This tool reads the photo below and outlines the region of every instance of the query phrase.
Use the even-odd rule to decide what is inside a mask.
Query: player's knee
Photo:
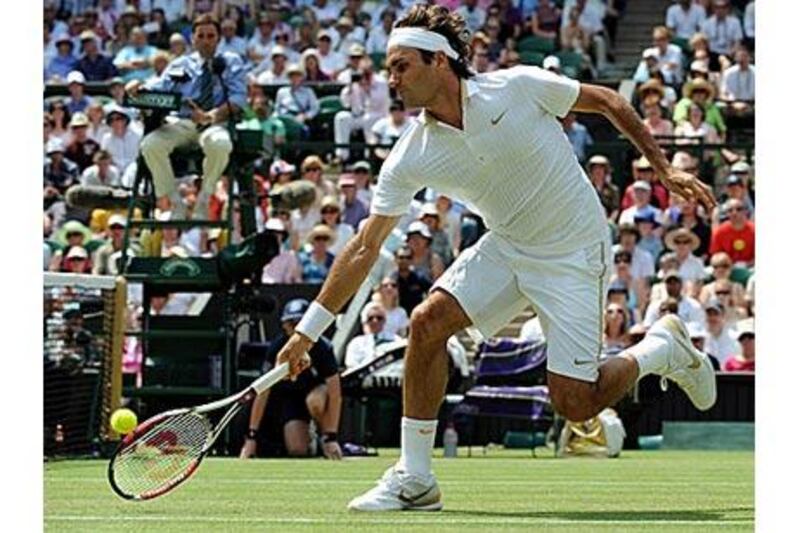
[[[232,142],[226,138],[218,138],[214,139],[210,139],[203,148],[205,153],[211,155],[227,155],[232,151],[233,147]]]
[[[286,443],[287,455],[291,457],[305,457],[309,455],[309,449],[307,443]]]
[[[158,154],[162,154],[166,153],[165,147],[158,137],[152,134],[149,134],[144,137],[140,145],[140,151],[144,157],[149,157]]]
[[[324,413],[326,401],[325,394],[323,393],[310,393],[306,398],[306,405],[308,410],[310,414],[316,418]]]
[[[432,307],[424,303],[413,309],[410,319],[410,336],[414,342],[422,344],[429,344],[444,343],[450,334],[446,334],[440,326],[436,310]]]

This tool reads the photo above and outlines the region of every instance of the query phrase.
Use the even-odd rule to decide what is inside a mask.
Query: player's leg
[[[198,136],[196,129],[191,121],[181,120],[176,122],[165,124],[146,135],[143,139],[140,147],[143,157],[152,176],[158,207],[165,211],[170,209],[179,210],[181,205],[169,156],[176,147],[196,141]]]
[[[195,211],[202,218],[207,218],[208,200],[215,190],[216,184],[228,164],[229,158],[233,145],[227,128],[222,125],[212,125],[202,132],[199,137],[199,143],[205,155],[203,162],[203,182],[202,189],[198,196]]]
[[[292,457],[307,457],[309,454],[309,445],[310,441],[309,434],[309,425],[307,421],[303,420],[294,419],[287,421],[284,425],[284,440],[287,454]]]
[[[317,422],[318,426],[322,423],[328,403],[327,386],[324,384],[320,384],[310,391],[305,400],[306,406],[311,417]]]

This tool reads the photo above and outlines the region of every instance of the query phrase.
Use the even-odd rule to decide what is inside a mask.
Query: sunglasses
[[[338,214],[339,212],[339,210],[334,208],[325,208],[327,209],[322,209],[321,212],[323,214]]]
[[[313,172],[322,171],[322,168],[316,167],[305,168],[304,172]]]
[[[616,314],[620,314],[620,315],[624,314],[622,310],[613,308],[615,309],[608,309],[606,310],[606,314],[612,315]]]
[[[631,263],[631,259],[626,257],[620,257],[614,259],[614,263],[617,264],[629,264]]]
[[[728,290],[719,290],[715,291],[717,295],[730,295],[730,291]]]
[[[381,322],[385,320],[385,317],[381,316],[369,316],[367,319],[368,322]]]
[[[313,239],[315,241],[324,241],[326,242],[330,240],[328,237],[324,236],[318,236]]]
[[[395,283],[385,283],[381,284],[381,287],[397,287],[397,284]]]
[[[397,254],[396,259],[401,260],[411,260],[413,256],[409,255],[398,255]]]
[[[678,245],[687,245],[691,244],[692,241],[690,240],[675,240],[675,244]]]
[[[82,233],[78,232],[71,232],[66,234],[66,237],[69,238],[78,236],[82,237],[83,235]]]
[[[731,267],[731,265],[729,264],[715,264],[717,265],[712,265],[712,268],[715,269],[727,269]]]

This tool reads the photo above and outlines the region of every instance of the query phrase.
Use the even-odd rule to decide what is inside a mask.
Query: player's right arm
[[[258,431],[268,400],[270,391],[269,389],[254,399],[252,406],[248,426],[248,432],[239,455],[241,459],[247,459],[253,457],[256,453],[256,439],[250,436]]]
[[[399,220],[400,216],[387,216],[372,214],[367,220],[363,229],[352,238],[336,258],[315,302],[330,314],[338,312],[360,287],[379,255],[382,244]],[[278,355],[278,363],[288,361],[290,365],[290,376],[295,377],[310,363],[305,356],[315,342],[303,333],[295,332]]]

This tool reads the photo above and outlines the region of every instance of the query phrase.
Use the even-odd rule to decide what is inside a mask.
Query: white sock
[[[666,369],[672,348],[671,339],[654,333],[648,333],[640,342],[625,351],[633,356],[639,365],[639,379],[649,374],[661,374]]]
[[[404,471],[420,476],[428,476],[431,472],[431,459],[438,420],[422,420],[403,417],[401,424],[401,453],[399,465]]]

